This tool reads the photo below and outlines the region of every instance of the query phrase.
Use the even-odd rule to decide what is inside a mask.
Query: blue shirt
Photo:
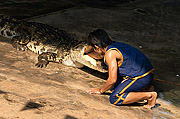
[[[122,61],[118,66],[118,72],[120,76],[129,76],[131,78],[139,76],[141,76],[149,71],[153,69],[153,67],[151,63],[148,59],[142,52],[135,48],[127,44],[119,42],[114,42],[113,44],[109,45],[106,51],[107,53],[110,50],[114,50],[118,51],[121,56],[122,60]],[[106,65],[108,64],[106,62],[105,59],[104,60]]]

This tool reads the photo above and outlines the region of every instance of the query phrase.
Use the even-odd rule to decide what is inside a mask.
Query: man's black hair
[[[113,43],[113,42],[108,35],[103,29],[99,29],[95,30],[91,32],[90,33],[88,37],[87,43],[92,46],[94,47],[94,45],[96,45],[102,48],[104,48]]]

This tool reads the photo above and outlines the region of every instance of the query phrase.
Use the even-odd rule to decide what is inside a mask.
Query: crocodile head
[[[79,63],[84,65],[95,70],[99,71],[104,73],[108,71],[107,70],[102,60],[96,60],[91,57],[87,55],[84,55],[85,50],[86,51],[90,51],[93,50],[92,46],[90,46],[86,43],[83,43],[79,44],[76,46],[72,48],[71,47],[70,56],[74,63]]]

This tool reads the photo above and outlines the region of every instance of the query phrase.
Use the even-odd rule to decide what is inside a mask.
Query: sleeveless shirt
[[[146,73],[153,69],[153,67],[151,63],[147,57],[139,50],[136,48],[124,43],[118,42],[114,42],[113,44],[109,45],[106,51],[106,53],[111,50],[116,50],[121,55],[122,61],[118,66],[118,71],[119,75],[124,77],[127,76],[131,78],[141,76]],[[107,66],[108,66],[105,60],[105,56],[104,58],[104,61]]]

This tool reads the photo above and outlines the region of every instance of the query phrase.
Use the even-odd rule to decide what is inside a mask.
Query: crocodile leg
[[[12,39],[12,43],[13,47],[17,49],[17,50],[26,51],[28,49],[26,45],[29,43],[29,38],[26,36],[20,37],[22,36],[14,36]]]
[[[49,62],[53,61],[51,62],[58,62],[55,60],[57,60],[56,56],[57,58],[57,54],[55,53],[48,52],[44,52],[42,53],[38,56],[38,64],[37,62],[36,66],[41,68],[46,67],[49,63]]]
[[[39,55],[38,58],[38,62],[35,66],[42,68],[42,67],[46,67],[49,62],[48,60],[48,56],[47,53],[43,53]]]

